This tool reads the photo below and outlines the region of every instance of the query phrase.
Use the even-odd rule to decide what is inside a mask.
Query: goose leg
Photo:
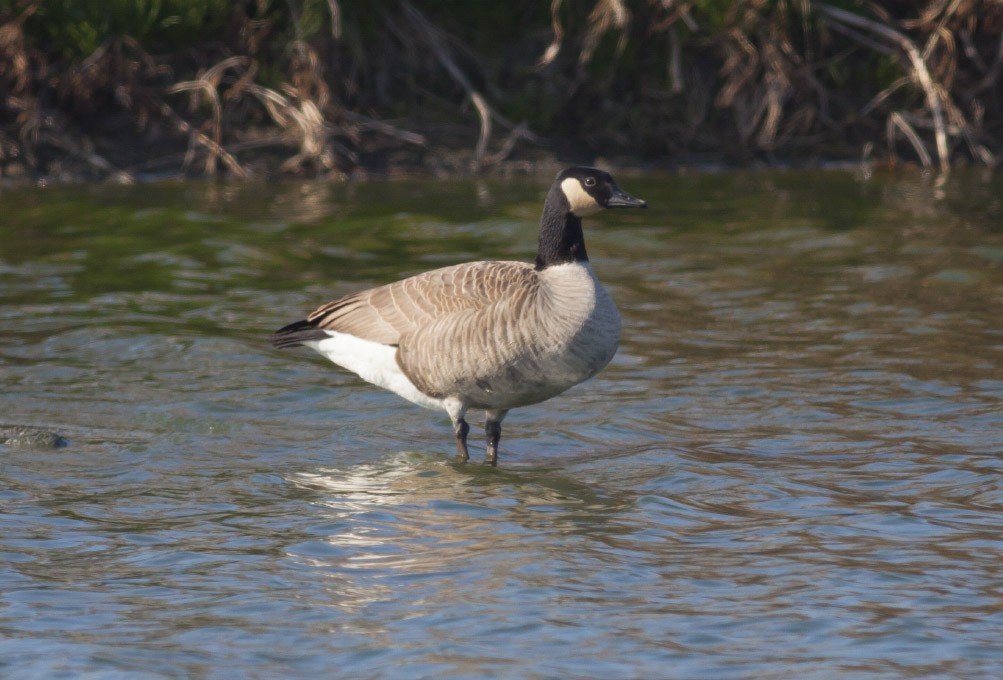
[[[466,440],[470,428],[464,417],[467,407],[463,403],[456,399],[451,398],[446,400],[445,406],[452,422],[456,439],[456,460],[460,463],[466,463],[469,459],[469,454]]]
[[[469,432],[469,424],[461,417],[454,425],[454,431],[456,438],[456,460],[460,463],[466,463],[469,459],[469,454],[466,439]]]
[[[487,450],[484,463],[493,466],[497,466],[497,451],[501,433],[501,423],[507,414],[508,410],[497,410],[493,411],[487,411],[485,429],[487,436]]]

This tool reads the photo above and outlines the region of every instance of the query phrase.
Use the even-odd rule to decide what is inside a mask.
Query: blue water
[[[69,440],[62,448],[0,446],[0,676],[15,678],[144,678],[315,677],[374,678],[992,678],[1003,665],[1003,211],[999,178],[959,174],[941,188],[915,175],[799,172],[620,177],[621,186],[651,203],[649,212],[603,214],[586,221],[589,253],[624,315],[624,340],[616,360],[601,376],[537,408],[514,410],[505,423],[498,468],[455,464],[449,419],[366,385],[305,351],[273,352],[266,333],[338,295],[437,266],[477,258],[532,259],[546,177],[496,182],[235,185],[188,184],[0,190],[0,423],[51,428]],[[472,458],[484,455],[475,413]]]

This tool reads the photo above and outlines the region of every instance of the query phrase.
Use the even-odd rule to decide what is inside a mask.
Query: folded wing
[[[450,316],[466,311],[483,309],[524,291],[536,275],[532,265],[519,262],[474,262],[434,270],[390,284],[352,294],[321,306],[307,318],[306,324],[316,330],[341,332],[382,344],[398,345],[403,337],[425,327],[445,324]]]

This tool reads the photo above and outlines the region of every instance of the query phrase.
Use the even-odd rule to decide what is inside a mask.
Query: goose
[[[372,384],[385,388],[422,407],[445,410],[451,419],[456,442],[456,461],[469,461],[467,409],[485,410],[486,464],[496,465],[502,422],[510,409],[541,403],[596,375],[611,361],[618,347],[622,323],[616,306],[593,272],[585,247],[581,218],[605,208],[647,208],[647,203],[621,190],[607,171],[579,166],[560,171],[548,192],[541,217],[538,252],[534,263],[511,261],[477,261],[445,267],[342,297],[318,308],[305,319],[284,326],[269,337],[276,349],[305,345]]]

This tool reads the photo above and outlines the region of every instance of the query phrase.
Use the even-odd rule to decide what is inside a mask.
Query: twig
[[[898,56],[898,52],[892,47],[871,38],[849,27],[837,23],[829,24],[829,27],[833,30],[851,38],[856,42],[877,52],[895,57]]]
[[[332,36],[335,41],[340,40],[342,35],[342,22],[340,6],[336,0],[327,0],[331,21]]]
[[[328,148],[329,133],[322,114],[317,106],[312,101],[300,98],[297,106],[285,96],[271,89],[252,83],[247,86],[247,91],[258,98],[265,106],[275,122],[283,128],[288,128],[290,121],[296,124],[300,146],[299,152],[282,163],[281,170],[292,171],[299,169],[307,159],[316,159],[329,170],[335,165]],[[296,94],[295,90],[289,88],[291,94]]]
[[[930,37],[925,46],[922,55],[924,62],[929,59],[937,43],[940,39],[943,29],[949,19],[957,10],[963,0],[951,0],[950,4],[944,11],[937,25],[931,33]]]
[[[205,172],[210,175],[215,174],[215,161],[218,156],[214,149],[221,149],[221,109],[218,92],[207,80],[201,78],[195,81],[187,81],[176,84],[167,90],[171,93],[177,93],[186,91],[197,92],[201,91],[209,101],[213,112],[213,121],[212,130],[213,134],[212,145],[213,153],[207,156]]]
[[[283,132],[266,138],[234,143],[229,145],[230,150],[236,152],[276,146],[282,146],[287,145],[295,141],[289,133]],[[183,162],[192,153],[190,150],[182,153],[173,153],[144,160],[125,169],[124,172],[133,175],[151,168],[164,165],[172,165],[179,162]]]
[[[480,165],[486,151],[488,141],[491,135],[491,121],[490,108],[483,96],[478,92],[472,90],[469,94],[472,101],[478,112],[480,119],[480,133],[474,154],[474,170],[477,170]]]
[[[514,130],[512,130],[503,143],[499,151],[485,159],[487,165],[495,165],[505,160],[512,152],[517,141],[522,138],[526,130],[526,125],[523,123]]]
[[[226,153],[222,145],[222,109],[218,89],[223,74],[227,69],[246,65],[250,62],[247,57],[235,56],[223,60],[199,75],[195,80],[180,82],[167,89],[169,93],[193,92],[192,109],[197,103],[196,93],[203,93],[211,105],[213,116],[212,130],[213,136],[212,140],[200,132],[194,131],[193,139],[207,146],[211,152],[206,159],[205,173],[215,175],[217,159],[221,159],[232,171],[242,177],[247,177],[246,172],[232,156]],[[183,120],[171,109],[176,123]],[[184,123],[191,130],[191,125]],[[178,127],[183,131],[189,130]]]
[[[898,79],[879,93],[866,105],[861,109],[860,114],[862,117],[868,115],[896,91],[910,82],[910,77],[904,77]]]
[[[988,72],[989,68],[979,53],[973,41],[971,33],[968,29],[962,29],[957,31],[962,43],[964,54],[972,63],[979,72],[984,75]],[[1003,32],[1000,37],[1003,38]]]
[[[103,157],[72,139],[58,134],[43,131],[39,136],[41,141],[47,142],[65,151],[95,168],[106,173],[122,183],[132,183],[134,179],[130,172],[117,169]]]
[[[472,169],[476,171],[480,167],[491,132],[491,110],[483,96],[474,88],[466,76],[449,55],[432,25],[419,10],[408,2],[404,2],[403,6],[405,10],[422,31],[428,43],[439,62],[456,82],[460,84],[467,93],[478,112],[480,119],[480,133],[472,163]]]
[[[681,43],[674,25],[668,28],[668,38],[670,50],[669,67],[669,73],[671,85],[671,92],[678,95],[684,90],[685,84],[683,79],[682,70]]]
[[[888,119],[886,131],[889,149],[892,149],[894,145],[894,131],[897,127],[910,142],[919,156],[924,169],[932,166],[932,160],[927,150],[916,132],[905,120],[898,112],[892,112]]]
[[[948,100],[946,100],[948,117],[951,123],[964,139],[973,157],[979,160],[988,167],[994,167],[996,163],[995,155],[984,145],[978,143],[973,129],[973,125],[969,123],[964,114]],[[980,126],[984,115],[984,108],[979,102],[975,101],[972,106],[975,125]]]
[[[360,114],[349,111],[345,111],[341,113],[345,118],[355,123],[360,131],[371,130],[376,131],[388,136],[396,138],[408,143],[423,147],[427,146],[427,139],[422,135],[401,129],[382,121],[372,119]]]
[[[230,171],[239,177],[244,178],[250,177],[250,173],[241,166],[237,160],[220,145],[203,133],[195,129],[165,102],[157,100],[158,108],[164,117],[172,121],[179,131],[190,135],[193,139],[207,148],[219,157]]]
[[[514,131],[524,126],[514,124],[492,108],[482,94],[474,88],[470,81],[449,55],[435,28],[427,18],[409,2],[404,1],[403,7],[413,21],[421,30],[438,61],[449,74],[467,93],[478,112],[480,120],[480,132],[472,163],[472,170],[476,171],[482,166],[492,128],[492,118],[504,126]],[[519,137],[537,143],[541,142],[540,138],[524,128]]]
[[[589,62],[598,45],[601,38],[612,28],[618,29],[619,33],[616,48],[616,55],[620,55],[626,46],[628,35],[626,30],[630,19],[630,14],[622,0],[598,0],[586,21],[587,29],[584,37],[579,55],[579,65],[583,66]]]
[[[1003,33],[1001,33],[997,48],[997,53],[993,63],[985,75],[966,95],[969,99],[973,98],[978,93],[990,89],[995,86],[1003,68]]]
[[[552,0],[550,9],[551,19],[551,24],[554,35],[553,39],[544,52],[537,64],[537,68],[542,68],[553,62],[560,50],[562,39],[563,41],[564,30],[559,18],[559,10],[563,0]]]

